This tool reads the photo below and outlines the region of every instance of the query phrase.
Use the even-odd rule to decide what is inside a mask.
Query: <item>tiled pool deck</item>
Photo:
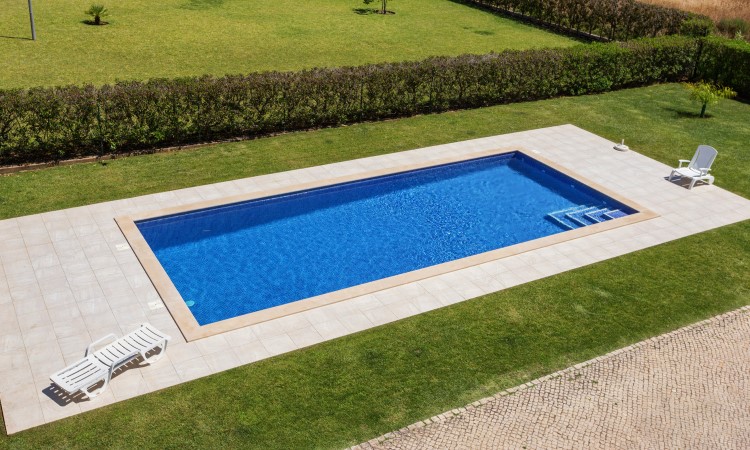
[[[671,168],[632,151],[622,153],[611,149],[615,143],[568,125],[444,145],[152,195],[0,221],[0,398],[8,434],[95,408],[437,308],[724,225],[750,219],[750,201],[713,186],[699,186],[691,191],[665,180]],[[513,146],[522,146],[654,211],[659,217],[378,292],[187,343],[184,339],[116,224],[115,217],[315,181]],[[92,401],[64,397],[49,383],[49,374],[80,358],[89,342],[109,333],[126,333],[145,320],[173,336],[165,358],[151,366],[129,368],[113,379],[108,390]],[[691,158],[694,149],[684,149],[680,157]]]

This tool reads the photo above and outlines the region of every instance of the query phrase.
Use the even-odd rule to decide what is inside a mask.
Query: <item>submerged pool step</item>
[[[575,229],[591,225],[626,216],[627,214],[617,209],[603,208],[595,206],[582,205],[550,213],[546,216],[551,221],[568,229]]]
[[[591,213],[600,209],[596,207],[588,207],[583,209],[579,209],[566,214],[567,217],[572,221],[582,226],[586,226],[597,223],[597,222],[587,217],[587,214]]]
[[[605,215],[613,210],[606,208],[602,209],[597,209],[594,211],[585,214],[586,218],[596,223],[600,223],[612,219]]]
[[[614,210],[611,210],[603,215],[609,219],[614,219],[627,216],[629,214],[627,214],[623,212],[618,209]]]

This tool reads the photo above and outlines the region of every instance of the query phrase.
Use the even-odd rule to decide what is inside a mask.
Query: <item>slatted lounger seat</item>
[[[136,358],[140,357],[148,364],[158,361],[165,354],[168,341],[172,338],[145,322],[136,330],[118,339],[113,333],[89,344],[83,358],[58,372],[50,376],[50,380],[70,394],[73,394],[80,391],[90,398],[94,398],[106,389],[114,371]],[[96,346],[108,340],[114,341],[99,350],[93,351]],[[158,348],[161,349],[159,353],[147,358],[147,353]],[[104,383],[100,388],[90,391],[92,387],[100,382]]]

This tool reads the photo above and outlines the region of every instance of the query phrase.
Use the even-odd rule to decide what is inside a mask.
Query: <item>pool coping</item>
[[[364,172],[246,194],[242,194],[125,216],[116,217],[115,221],[184,337],[188,342],[357,297],[508,257],[658,217],[658,214],[641,205],[538,154],[519,146],[514,146],[471,153],[453,157]],[[555,234],[443,263],[354,286],[204,325],[199,324],[166,272],[136,226],[135,222],[154,218],[221,206],[376,177],[389,175],[480,158],[499,155],[512,152],[518,152],[551,168],[637,211],[625,217]]]

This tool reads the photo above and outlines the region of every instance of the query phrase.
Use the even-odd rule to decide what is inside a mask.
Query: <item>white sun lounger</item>
[[[691,161],[685,160],[679,160],[679,167],[672,170],[669,178],[670,182],[675,175],[691,178],[689,189],[693,188],[697,181],[703,181],[711,185],[714,181],[714,177],[708,173],[718,153],[713,147],[706,145],[700,145],[697,149]],[[686,167],[682,167],[684,163],[689,163]]]
[[[136,330],[118,339],[113,333],[91,343],[87,348],[84,357],[78,361],[50,376],[50,380],[70,394],[73,394],[80,391],[90,398],[94,398],[105,390],[115,370],[140,356],[145,362],[150,364],[159,360],[166,352],[167,344],[171,337],[158,330],[149,324],[145,322]],[[109,340],[114,341],[99,350],[94,351],[95,346]],[[160,349],[159,353],[148,358],[146,354],[158,348]],[[99,382],[103,383],[101,387],[92,391],[89,390]]]

